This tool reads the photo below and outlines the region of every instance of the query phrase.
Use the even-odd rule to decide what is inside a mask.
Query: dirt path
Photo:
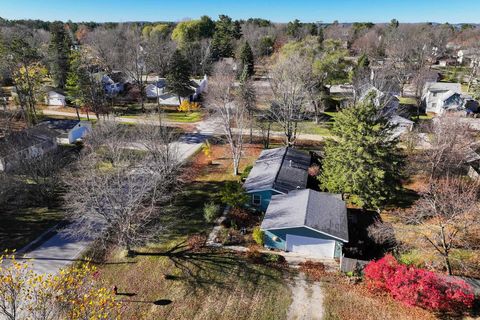
[[[287,320],[320,320],[323,316],[323,291],[319,282],[310,282],[306,280],[304,273],[300,273],[288,282],[291,289],[293,301],[289,308],[287,316]]]

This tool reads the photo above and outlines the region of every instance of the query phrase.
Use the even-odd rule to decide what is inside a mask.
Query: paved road
[[[222,135],[222,123],[218,118],[212,117],[208,117],[207,119],[192,124],[197,128],[196,132],[206,135]],[[123,117],[111,116],[105,120],[117,121],[123,123],[132,123],[143,124],[158,125],[159,121],[155,119],[127,118]],[[42,111],[44,115],[71,117],[77,118],[76,113],[60,111],[49,109],[43,109]],[[325,140],[324,136],[313,134],[301,134],[297,134],[297,139],[301,140],[318,141],[320,142]],[[162,121],[162,125],[173,126],[178,126],[187,124],[189,123],[174,122],[163,119]],[[284,139],[284,133],[280,131],[270,131],[270,137]],[[253,130],[252,132],[253,136],[261,137],[263,133],[259,130]],[[80,113],[80,117],[84,118],[88,115]],[[249,134],[249,130],[244,130],[245,135]],[[91,116],[90,119],[95,119],[95,116]],[[234,129],[234,132],[238,132],[239,130]]]

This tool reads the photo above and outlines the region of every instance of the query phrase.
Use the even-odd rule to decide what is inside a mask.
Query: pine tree
[[[85,76],[84,72],[86,71],[82,67],[81,62],[81,58],[80,53],[76,52],[71,55],[70,59],[69,72],[68,71],[65,87],[68,99],[71,101],[76,109],[77,116],[80,121],[80,117],[78,109],[84,102],[83,96],[82,83]]]
[[[190,67],[189,63],[180,51],[176,50],[173,54],[169,69],[166,76],[167,89],[174,93],[178,95],[179,102],[181,105],[181,97],[185,97],[189,96],[194,92],[191,85],[190,74]]]
[[[235,26],[231,18],[225,15],[220,15],[219,19],[216,23],[215,28],[215,32],[212,41],[211,53],[212,59],[216,61],[222,57],[233,57],[233,43],[234,39],[238,36],[238,31]]]
[[[362,104],[344,109],[336,115],[332,131],[335,137],[327,142],[325,150],[325,158],[323,164],[323,169],[320,180],[322,186],[332,192],[351,194],[359,198],[358,204],[363,206],[363,208],[380,210],[392,197],[398,188],[400,181],[400,173],[403,163],[402,158],[397,147],[397,139],[393,139],[391,134],[393,127],[388,123],[388,119],[381,116],[379,111],[371,100]]]
[[[253,52],[248,42],[245,42],[245,43],[242,48],[240,54],[240,61],[242,68],[242,73],[245,68],[248,75],[246,76],[251,77],[254,73],[254,57]]]
[[[64,26],[62,22],[53,22],[50,28],[51,34],[51,39],[49,49],[50,71],[53,76],[55,84],[60,88],[64,88],[66,83],[67,76],[69,67],[69,57],[71,49],[72,42],[70,36]]]

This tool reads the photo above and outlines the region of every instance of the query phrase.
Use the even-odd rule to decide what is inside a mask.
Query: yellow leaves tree
[[[13,79],[16,85],[18,98],[20,106],[25,109],[28,123],[36,123],[36,109],[37,97],[42,83],[48,72],[46,68],[39,63],[36,62],[29,65],[23,65],[17,68],[13,74]]]
[[[178,108],[178,111],[188,113],[192,113],[190,112],[196,111],[200,109],[200,104],[196,102],[191,102],[187,100],[183,100]]]
[[[20,319],[45,320],[69,319],[73,320],[108,319],[118,319],[120,315],[120,304],[115,300],[113,291],[99,285],[95,279],[96,268],[88,263],[62,270],[57,274],[53,275],[35,274],[30,268],[27,261],[17,261],[14,254],[0,255],[0,314],[10,320]]]

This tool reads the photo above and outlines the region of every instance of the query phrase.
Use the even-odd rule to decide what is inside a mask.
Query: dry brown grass
[[[324,298],[325,315],[324,320],[341,320],[345,319],[352,320],[375,320],[379,319],[386,320],[432,320],[437,318],[433,314],[425,310],[415,307],[408,307],[398,302],[387,296],[377,296],[369,292],[363,284],[352,285],[347,283],[344,278],[330,275],[324,279],[325,299]]]

